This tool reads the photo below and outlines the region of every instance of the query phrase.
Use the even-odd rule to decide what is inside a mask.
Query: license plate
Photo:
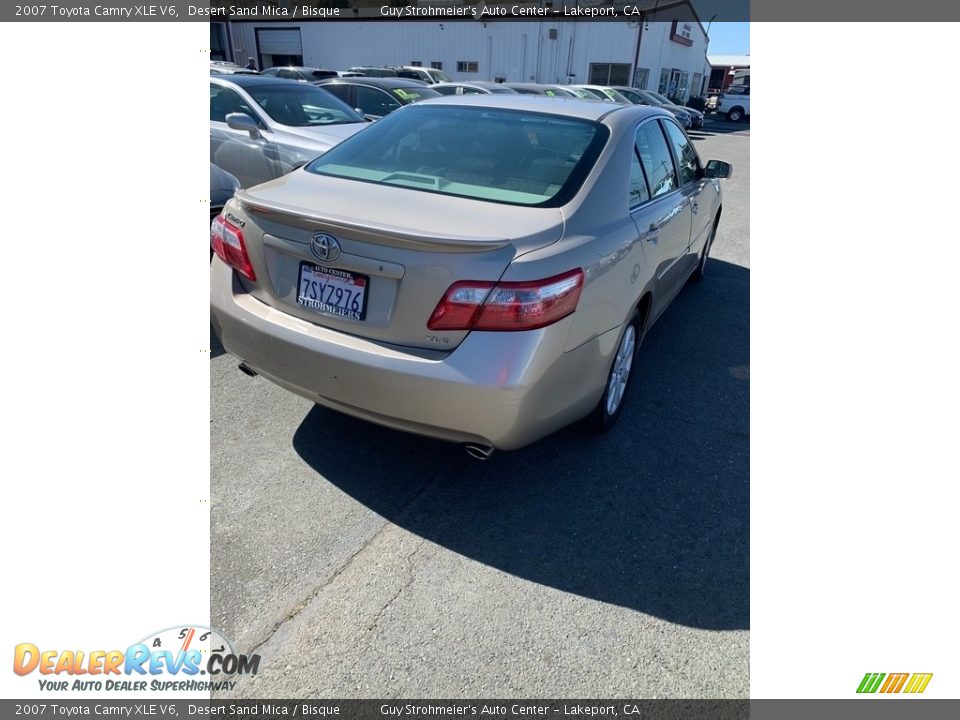
[[[301,262],[297,300],[298,304],[320,312],[356,320],[364,320],[366,312],[367,292],[369,277],[347,271],[319,266],[305,262]]]

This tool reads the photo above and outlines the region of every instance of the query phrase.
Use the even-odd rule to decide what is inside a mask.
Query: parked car
[[[397,77],[397,71],[391,68],[381,67],[375,67],[359,66],[350,68],[350,72],[353,72],[365,77]]]
[[[490,94],[498,93],[503,94],[517,94],[517,91],[502,83],[498,83],[485,81],[477,81],[473,82],[446,82],[433,85],[432,89],[443,95],[457,95]]]
[[[518,94],[538,95],[566,97],[578,97],[582,99],[597,99],[592,94],[586,91],[572,86],[534,83],[506,83],[507,87],[514,89]]]
[[[287,67],[272,67],[261,71],[260,75],[296,80],[304,82],[311,82],[327,78],[339,76],[337,71],[311,67],[289,66]]]
[[[403,107],[299,170],[255,188],[239,191],[212,225],[211,307],[214,330],[248,376],[257,374],[326,407],[393,428],[464,444],[474,456],[487,457],[493,449],[519,449],[591,413],[598,428],[610,428],[621,414],[637,350],[645,334],[687,280],[702,277],[723,206],[719,178],[730,176],[730,165],[721,161],[700,162],[695,148],[671,114],[657,108],[568,99],[492,94],[443,97]]]
[[[452,78],[442,70],[438,69],[413,66],[404,66],[395,68],[397,77],[420,80],[429,84],[435,84],[445,82],[452,82]]]
[[[210,165],[210,206],[211,220],[219,214],[225,204],[241,186],[237,178],[211,162]]]
[[[210,75],[228,75],[239,74],[256,75],[260,74],[256,70],[252,70],[242,67],[231,62],[223,61],[210,61]]]
[[[359,77],[355,78],[339,78],[320,81],[316,85],[332,93],[351,107],[362,113],[369,119],[378,119],[410,103],[433,97],[441,97],[431,87],[417,80],[398,78],[384,78]]]
[[[261,76],[231,75],[210,77],[210,161],[232,174],[246,187],[278,177],[304,164],[368,125],[361,115],[331,94],[310,84]]]
[[[624,104],[633,104],[631,100],[624,96],[614,88],[608,86],[590,85],[577,85],[576,87],[587,91],[599,99],[611,102],[618,102]]]
[[[661,101],[662,105],[669,111],[672,111],[672,108],[679,108],[690,116],[693,128],[698,128],[703,127],[704,113],[690,107],[678,105],[662,94],[651,91],[646,91],[648,94]]]
[[[750,90],[749,85],[736,85],[730,87],[719,99],[716,108],[716,112],[725,114],[728,120],[732,122],[738,122],[750,115]]]
[[[681,108],[671,103],[665,102],[651,92],[634,88],[627,88],[620,86],[615,87],[622,95],[635,104],[648,105],[661,108],[673,114],[685,129],[690,129],[693,125],[694,121],[691,113],[687,112],[687,108]]]

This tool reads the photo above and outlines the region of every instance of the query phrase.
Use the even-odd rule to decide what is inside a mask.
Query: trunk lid
[[[410,347],[453,350],[467,334],[463,331],[432,331],[427,328],[428,319],[450,285],[459,280],[498,281],[512,260],[520,255],[556,242],[563,234],[563,216],[558,208],[531,208],[457,197],[407,188],[318,175],[300,170],[237,194],[239,219],[258,282],[241,280],[248,291],[264,303],[309,322],[371,340]]]

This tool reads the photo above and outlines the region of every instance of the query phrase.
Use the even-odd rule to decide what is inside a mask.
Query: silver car
[[[295,81],[261,76],[231,75],[210,77],[210,161],[235,176],[244,188],[281,176],[319,156],[341,141],[366,127],[368,123],[360,114],[329,93],[312,85]]]
[[[314,402],[375,423],[467,445],[473,455],[485,457],[494,449],[519,449],[591,413],[598,429],[610,428],[622,411],[635,355],[646,332],[688,280],[701,278],[722,212],[720,178],[730,175],[730,166],[720,160],[702,164],[692,144],[671,114],[657,108],[525,95],[475,95],[433,99],[401,108],[296,172],[235,195],[212,225],[211,306],[214,327],[225,349],[239,359],[244,373],[262,376]]]

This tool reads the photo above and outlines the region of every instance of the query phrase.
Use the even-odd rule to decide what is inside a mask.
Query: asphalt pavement
[[[313,405],[263,380],[246,377],[212,337],[211,384],[211,624],[232,638],[238,651],[261,654],[260,673],[243,679],[229,697],[444,697],[748,697],[749,676],[749,125],[710,122],[691,134],[702,158],[732,161],[735,177],[723,183],[726,202],[705,281],[686,287],[644,339],[623,416],[613,431],[600,437],[579,423],[522,451],[497,454],[488,462],[472,460],[457,446],[380,428]]]

